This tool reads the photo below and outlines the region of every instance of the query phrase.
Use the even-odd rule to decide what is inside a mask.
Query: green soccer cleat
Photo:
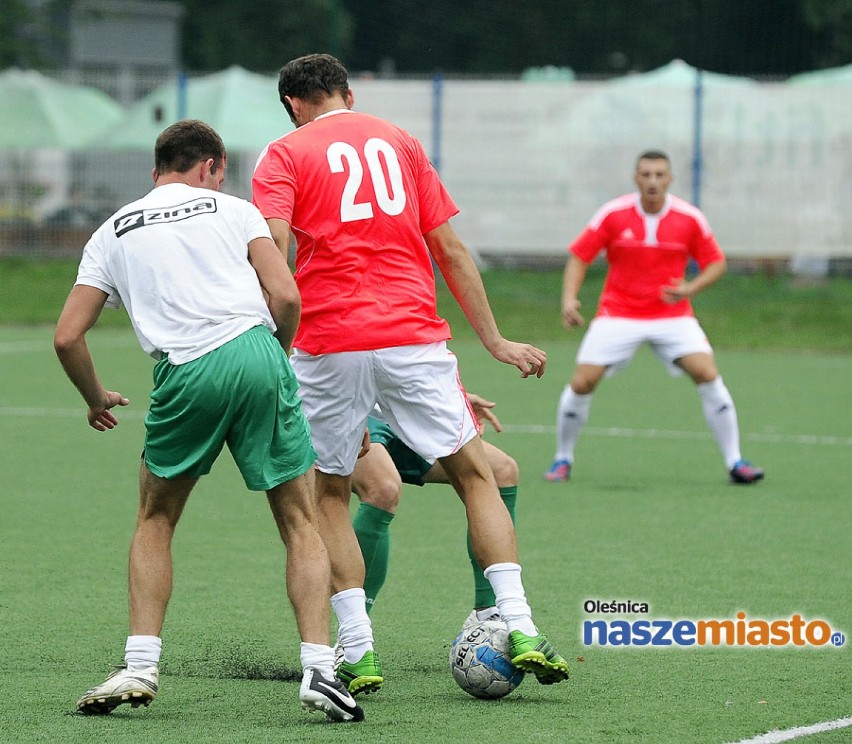
[[[375,692],[381,688],[384,682],[379,655],[374,651],[367,651],[360,660],[354,663],[347,662],[344,657],[336,671],[337,676],[353,696]]]
[[[564,658],[559,655],[544,635],[528,636],[516,630],[509,634],[508,656],[515,667],[535,675],[539,683],[547,685],[556,683],[569,678],[569,672],[568,665]]]

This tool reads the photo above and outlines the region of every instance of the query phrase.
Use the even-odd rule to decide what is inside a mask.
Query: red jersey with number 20
[[[694,259],[700,269],[724,258],[705,217],[696,207],[675,196],[667,195],[662,209],[656,215],[643,212],[638,194],[629,194],[610,201],[598,210],[583,232],[569,247],[570,252],[585,263],[591,263],[603,248],[609,267],[597,315],[637,319],[654,319],[694,315],[688,298],[672,304],[666,303],[661,296],[662,288],[685,276],[689,260]]]
[[[288,221],[298,241],[294,274],[302,299],[302,315],[293,346],[312,354],[370,350],[450,339],[449,325],[437,315],[435,281],[430,254],[422,236],[459,213],[416,137],[387,121],[365,114],[342,109],[322,115],[271,143],[260,156],[253,178],[253,200],[265,218]]]

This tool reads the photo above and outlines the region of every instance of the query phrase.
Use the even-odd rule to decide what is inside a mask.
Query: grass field
[[[832,285],[806,302],[814,319],[804,345],[797,330],[771,330],[745,349],[701,317],[716,345],[721,369],[738,405],[745,454],[767,469],[767,480],[751,488],[731,487],[690,383],[670,380],[649,353],[641,353],[628,371],[605,383],[595,400],[570,484],[545,484],[540,478],[552,455],[554,405],[571,369],[577,339],[554,330],[556,275],[542,275],[523,291],[525,278],[487,275],[497,314],[514,335],[536,340],[549,352],[549,371],[542,380],[525,380],[490,359],[457,323],[456,350],[469,388],[495,400],[506,431],[489,437],[521,463],[518,532],[526,586],[538,623],[570,661],[572,680],[549,688],[528,680],[505,700],[483,703],[457,689],[447,667],[447,650],[470,606],[472,592],[461,506],[448,488],[407,488],[393,530],[394,547],[389,579],[372,616],[387,679],[386,689],[364,702],[368,721],[358,726],[329,726],[297,709],[297,638],[282,584],[283,554],[263,496],[247,492],[227,454],[194,493],[177,533],[175,590],[165,627],[161,693],[148,710],[119,709],[103,720],[71,715],[76,698],[121,660],[126,629],[126,556],[135,514],[136,475],[151,366],[122,321],[111,320],[91,334],[91,346],[104,381],[132,398],[117,430],[99,434],[87,428],[81,402],[52,355],[50,326],[0,325],[0,428],[3,519],[0,528],[0,627],[2,631],[0,742],[278,742],[283,741],[732,742],[764,732],[852,717],[849,645],[808,649],[621,649],[582,644],[585,599],[648,601],[652,619],[730,618],[741,609],[750,617],[786,618],[795,612],[852,633],[852,509],[849,502],[852,444],[852,348],[848,323],[849,285]],[[10,291],[42,298],[38,312],[54,318],[64,295],[44,276],[39,284]],[[721,292],[702,306],[708,316],[725,307],[761,319],[763,311],[740,309],[739,292]],[[805,738],[806,744],[835,744],[852,736],[851,728]],[[0,321],[20,321],[19,308],[6,301]],[[800,302],[775,286],[778,306]]]
[[[792,349],[852,353],[852,280],[837,277],[817,282],[804,282],[790,275],[744,274],[730,273],[716,286],[697,297],[694,303],[705,330],[717,348],[774,349]],[[505,335],[541,341],[565,339],[558,315],[562,271],[492,271],[485,272],[483,276],[495,314]],[[19,258],[0,258],[0,324],[19,323],[30,324],[53,323],[76,275],[77,262],[71,259],[42,261]],[[458,339],[473,338],[472,332],[445,288],[439,286],[440,310],[450,322]],[[590,270],[581,298],[584,302],[583,312],[591,319],[604,275],[597,266]],[[99,320],[100,327],[129,327],[125,313],[107,312]]]

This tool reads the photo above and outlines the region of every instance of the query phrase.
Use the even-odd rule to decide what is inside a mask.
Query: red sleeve
[[[708,265],[725,259],[724,255],[713,235],[702,236],[700,234],[692,254],[699,268],[703,270]]]
[[[591,263],[606,244],[607,238],[602,223],[598,228],[594,228],[590,225],[581,233],[569,247],[569,252],[585,263]]]
[[[415,138],[411,138],[414,144],[417,161],[417,186],[419,205],[419,223],[420,232],[424,235],[446,222],[452,217],[458,214],[459,210],[441,181],[437,172],[429,160],[421,143]]]
[[[252,179],[252,201],[258,208],[266,219],[281,219],[291,224],[294,209],[296,190],[296,182],[292,160],[284,149],[271,145],[259,160]]]

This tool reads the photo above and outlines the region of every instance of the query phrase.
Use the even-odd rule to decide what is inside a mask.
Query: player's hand
[[[660,293],[661,299],[668,304],[673,304],[690,297],[693,293],[691,284],[682,278],[676,277],[672,277],[668,285],[663,286]]]
[[[563,326],[566,330],[583,325],[585,321],[579,310],[581,306],[581,302],[576,299],[563,302],[562,313],[562,322]]]
[[[517,367],[521,372],[521,377],[526,378],[533,375],[539,378],[544,374],[546,363],[546,352],[529,344],[501,339],[500,343],[490,352],[497,360]]]
[[[117,392],[113,391],[105,391],[105,398],[102,404],[98,406],[89,407],[87,414],[89,425],[93,428],[99,431],[104,431],[113,428],[118,425],[118,421],[110,409],[116,406],[125,406],[129,404],[129,399]]]
[[[498,433],[502,431],[502,426],[498,418],[491,410],[496,404],[477,395],[468,393],[468,398],[478,423],[478,429],[481,436],[484,432],[486,422],[490,423],[494,429]]]
[[[365,429],[360,450],[359,449],[358,457],[359,459],[367,454],[370,448],[371,444],[369,429]]]

